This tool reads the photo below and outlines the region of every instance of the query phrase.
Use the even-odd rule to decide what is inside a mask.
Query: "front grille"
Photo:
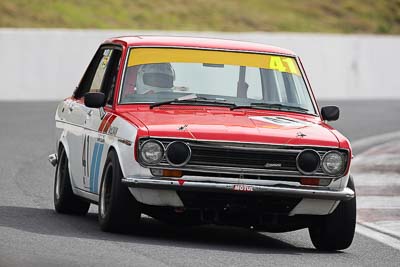
[[[197,165],[216,166],[233,166],[241,168],[271,169],[297,171],[296,164],[296,159],[297,153],[284,153],[264,151],[246,151],[231,149],[224,149],[209,147],[198,147],[194,146],[192,149],[192,156],[189,164]],[[272,167],[266,167],[265,164],[270,164]]]
[[[220,174],[228,174],[239,175],[241,179],[246,176],[259,177],[265,176],[289,179],[302,176],[296,165],[296,161],[297,155],[305,149],[312,149],[317,151],[322,158],[327,151],[334,150],[338,150],[347,156],[347,150],[341,150],[336,148],[322,147],[271,145],[263,144],[208,141],[186,140],[179,140],[186,143],[191,149],[191,157],[186,165],[178,168],[185,171],[194,172],[201,172],[211,174],[219,173]],[[148,167],[165,168],[174,169],[164,158],[157,166],[145,166]],[[333,177],[324,173],[320,166],[316,172],[306,176]],[[166,139],[156,138],[166,146],[177,139]],[[140,144],[149,139],[147,138],[142,138]],[[336,177],[343,175],[341,174]]]

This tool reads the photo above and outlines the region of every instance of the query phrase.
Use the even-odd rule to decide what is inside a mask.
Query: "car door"
[[[88,163],[87,164],[86,153],[87,148],[86,144],[87,140],[87,133],[86,128],[87,120],[92,114],[93,110],[84,105],[84,95],[91,90],[95,92],[99,80],[102,81],[102,77],[104,74],[98,66],[104,62],[104,50],[100,47],[91,61],[72,97],[64,101],[64,105],[62,110],[66,123],[68,126],[67,136],[66,136],[69,148],[69,156],[71,179],[73,187],[86,191],[88,187],[86,176],[89,176],[86,172]]]
[[[65,138],[67,142],[69,165],[70,163],[70,173],[72,186],[79,187],[79,184],[83,182],[81,178],[82,173],[81,164],[79,158],[81,151],[82,141],[85,134],[84,128],[85,114],[79,99],[72,98],[64,100],[63,104],[59,106],[57,111],[57,115],[62,126],[58,127],[63,129],[64,131]]]
[[[112,122],[117,117],[112,114],[112,107],[114,94],[114,90],[116,85],[117,77],[121,59],[122,49],[119,47],[106,46],[101,49],[103,55],[100,61],[89,92],[103,92],[105,95],[107,100],[105,108],[89,108],[85,122],[85,133],[86,137],[84,142],[82,162],[84,178],[84,186],[86,191],[97,194],[99,191],[98,186],[100,178],[102,174],[101,167],[102,163],[104,163],[107,151],[105,144],[105,139]]]

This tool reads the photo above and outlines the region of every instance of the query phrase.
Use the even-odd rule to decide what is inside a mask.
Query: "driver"
[[[174,87],[173,83],[175,79],[175,73],[170,63],[155,63],[149,64],[141,65],[138,70],[136,85],[136,94],[149,94],[161,92],[172,92]]]

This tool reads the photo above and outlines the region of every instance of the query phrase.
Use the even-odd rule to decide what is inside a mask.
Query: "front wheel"
[[[134,198],[127,187],[122,184],[121,180],[123,175],[120,167],[118,157],[115,151],[111,150],[107,157],[101,181],[99,202],[98,209],[98,215],[100,227],[103,231],[112,232],[118,232],[126,230],[126,228],[131,227],[138,223],[141,215],[139,204]]]
[[[309,232],[313,245],[319,250],[331,251],[334,250],[340,250],[348,248],[352,243],[355,231],[356,219],[356,196],[350,200],[341,202],[331,215],[322,216],[309,228]],[[351,175],[347,186],[355,192],[354,182]]]

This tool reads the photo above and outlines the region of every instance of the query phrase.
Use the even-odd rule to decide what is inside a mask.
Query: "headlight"
[[[166,151],[166,159],[170,165],[174,166],[175,167],[179,167],[184,165],[190,160],[191,156],[191,150],[189,146],[185,143],[180,141],[174,141],[167,146]]]
[[[321,162],[320,156],[317,151],[310,149],[306,149],[299,153],[296,159],[296,161],[297,169],[303,174],[307,174],[307,175],[315,173],[320,165],[320,160]]]
[[[340,153],[336,151],[328,151],[324,156],[322,162],[322,168],[325,173],[332,175],[336,175],[343,171],[345,166],[345,160],[344,156]]]
[[[154,140],[148,140],[143,143],[140,149],[140,153],[139,154],[142,161],[146,164],[154,165],[155,164],[159,163],[162,159],[164,155],[164,147],[162,143],[158,141]]]

